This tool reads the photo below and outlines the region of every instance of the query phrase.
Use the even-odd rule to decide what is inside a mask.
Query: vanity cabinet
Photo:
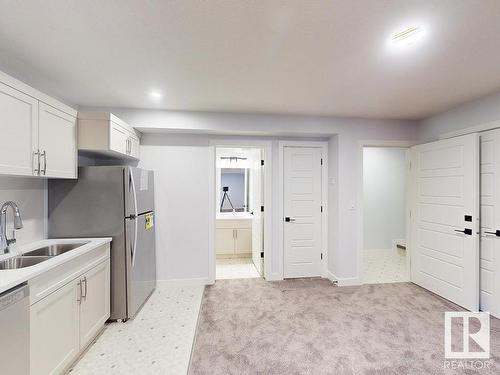
[[[109,244],[102,246],[91,252],[92,256],[86,255],[83,260],[78,258],[51,270],[37,277],[29,282],[31,294],[30,319],[30,375],[52,375],[64,373],[99,333],[110,315],[110,271]]]
[[[78,119],[79,128],[78,133],[78,147],[80,151],[88,152],[94,154],[137,160],[139,159],[139,149],[140,141],[139,134],[129,125],[111,113],[101,112],[78,112]]]
[[[234,257],[250,255],[252,251],[252,219],[216,219],[216,255],[223,257]]]
[[[60,178],[77,178],[77,128],[76,119],[77,111],[5,74],[0,71],[0,135],[0,175],[33,176]]]

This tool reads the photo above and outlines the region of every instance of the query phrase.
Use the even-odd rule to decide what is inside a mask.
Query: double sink
[[[0,270],[7,270],[18,269],[32,266],[50,259],[53,257],[60,255],[89,243],[89,241],[85,242],[55,244],[38,248],[22,254],[18,256],[6,259],[0,262]]]

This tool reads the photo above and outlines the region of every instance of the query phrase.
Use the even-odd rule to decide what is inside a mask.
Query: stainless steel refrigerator
[[[134,317],[156,287],[156,265],[154,211],[154,175],[152,171],[125,166],[97,166],[79,168],[78,180],[48,180],[48,205],[49,209],[48,232],[51,238],[78,237],[112,237],[111,250],[111,320],[124,320]]]

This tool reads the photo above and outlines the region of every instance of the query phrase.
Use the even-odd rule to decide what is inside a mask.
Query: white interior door
[[[254,150],[250,172],[250,189],[249,193],[250,199],[250,210],[253,214],[252,219],[251,239],[252,245],[252,260],[258,272],[263,276],[263,258],[261,255],[264,249],[263,244],[263,224],[264,222],[263,213],[260,206],[264,206],[263,193],[263,167],[261,163],[262,157],[262,150]]]
[[[412,165],[414,181],[414,206],[412,210],[411,263],[412,281],[421,286],[469,310],[477,311],[479,307],[479,237],[477,233],[479,228],[479,142],[477,133],[412,147]]]
[[[480,262],[480,308],[484,311],[488,311],[499,319],[500,317],[500,130],[489,131],[481,134],[481,239]]]
[[[322,232],[321,213],[321,148],[295,147],[284,147],[284,214],[285,218],[284,227],[284,277],[289,278],[321,276],[321,236]]]

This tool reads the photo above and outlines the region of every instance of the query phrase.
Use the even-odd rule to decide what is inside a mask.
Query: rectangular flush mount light
[[[396,33],[392,35],[391,40],[391,44],[410,44],[414,42],[419,39],[422,35],[424,30],[421,26],[412,26],[406,28],[403,30]]]

